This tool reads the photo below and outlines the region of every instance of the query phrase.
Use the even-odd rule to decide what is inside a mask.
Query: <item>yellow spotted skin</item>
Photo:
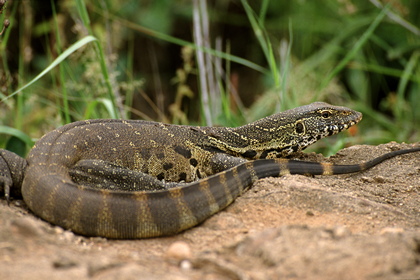
[[[366,163],[347,166],[289,160],[284,157],[302,150],[318,140],[346,129],[360,121],[361,114],[350,109],[317,102],[280,113],[237,128],[182,126],[143,121],[105,120],[90,120],[71,123],[48,133],[37,142],[25,160],[6,150],[0,150],[0,184],[4,189],[7,198],[21,195],[28,206],[36,215],[49,222],[82,235],[126,239],[155,237],[175,234],[198,224],[229,205],[259,178],[289,174],[321,174],[328,175],[355,172],[369,168],[390,157],[420,150],[420,148],[391,152]]]

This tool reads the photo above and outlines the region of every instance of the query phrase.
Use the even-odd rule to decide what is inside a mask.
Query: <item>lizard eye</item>
[[[299,123],[296,123],[295,130],[297,134],[301,134],[305,132],[305,128],[303,124],[301,122],[297,122]]]
[[[322,111],[321,113],[321,117],[325,119],[329,118],[331,116],[331,112],[329,111]]]

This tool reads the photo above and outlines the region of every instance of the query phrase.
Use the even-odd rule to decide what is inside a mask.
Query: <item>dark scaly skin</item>
[[[224,128],[180,126],[141,121],[101,120],[82,121],[66,125],[47,134],[39,140],[25,160],[5,150],[0,150],[0,184],[6,189],[21,190],[24,200],[33,212],[48,222],[87,236],[101,236],[111,238],[143,238],[174,234],[198,224],[231,203],[259,178],[289,174],[335,174],[355,172],[369,168],[387,158],[404,153],[418,151],[420,148],[393,152],[365,164],[344,166],[287,160],[282,157],[304,149],[321,138],[337,133],[360,121],[362,114],[343,107],[338,107],[323,103],[314,103],[309,105],[286,111],[238,128]]]
[[[21,188],[19,187],[22,184],[27,165],[26,160],[15,154],[6,150],[0,149],[0,185],[3,185],[6,200],[9,201],[9,196],[11,192],[12,196],[19,197],[21,196]],[[13,188],[12,186],[18,186]]]

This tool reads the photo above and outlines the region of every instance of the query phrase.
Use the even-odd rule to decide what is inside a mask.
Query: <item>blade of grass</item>
[[[270,73],[273,79],[274,84],[276,89],[280,87],[280,77],[278,71],[278,69],[273,51],[271,43],[264,29],[262,24],[257,17],[255,13],[249,5],[246,0],[240,0],[246,12],[248,18],[254,31],[254,33],[257,38],[265,56],[268,63],[270,67]]]
[[[0,45],[0,56],[3,58],[7,58],[7,49],[6,47],[8,43],[12,29],[11,27],[14,25],[15,21],[15,16],[17,11],[18,3],[14,2],[12,10],[9,17],[10,22],[10,26],[6,29],[5,33],[1,36]],[[7,59],[2,59],[4,72],[7,76],[11,76],[10,73],[9,67],[7,61]],[[7,96],[0,92],[0,98],[3,98]],[[3,17],[6,17],[3,13]]]
[[[32,147],[34,143],[34,141],[26,134],[20,130],[7,126],[0,125],[0,134],[4,134],[14,136],[24,142],[30,147]]]
[[[113,103],[109,100],[104,98],[100,98],[91,102],[87,107],[84,115],[84,119],[90,119],[95,112],[95,108],[99,105],[103,105],[108,112],[111,118],[115,119],[118,116],[114,115],[115,112]]]
[[[123,115],[123,112],[119,112],[117,108],[121,108],[124,106],[117,106],[116,100],[109,73],[107,63],[104,52],[102,46],[97,39],[95,42],[96,49],[100,64],[102,74],[104,78],[105,84],[107,88],[109,100],[112,102],[114,110],[113,115],[119,118]],[[76,0],[77,9],[84,25],[90,35],[94,34],[90,25],[90,21],[86,6],[83,0]]]
[[[148,36],[152,37],[174,44],[181,46],[186,46],[191,48],[195,50],[200,50],[211,55],[225,59],[239,64],[248,67],[264,74],[269,74],[269,71],[265,68],[257,64],[250,61],[237,56],[231,54],[227,54],[213,49],[204,47],[199,47],[192,43],[188,41],[184,40],[162,33],[139,25],[119,17],[115,15],[109,14],[109,18],[114,20],[131,29],[142,33]],[[103,12],[99,10],[94,11],[103,16],[105,16]]]
[[[351,26],[348,27],[342,30],[337,35],[327,42],[322,45],[319,50],[316,51],[301,63],[296,65],[295,72],[299,74],[302,79],[314,71],[317,71],[317,68],[321,66],[326,61],[330,60],[340,52],[340,44],[345,40],[352,36],[353,33],[357,30],[364,27],[371,22],[371,17],[357,20],[352,22]]]
[[[263,0],[261,6],[258,18],[260,23],[263,25],[264,23],[266,14],[270,0]]]
[[[130,34],[128,38],[127,46],[128,46],[127,52],[126,65],[127,65],[125,73],[126,73],[128,81],[127,80],[128,84],[133,85],[134,79],[133,72],[134,74],[134,45],[133,32],[130,32]],[[134,87],[128,87],[128,88],[125,94],[125,104],[124,104],[126,108],[131,108],[132,106],[135,89]],[[130,114],[128,110],[124,116],[124,118],[130,118]]]
[[[53,13],[53,17],[55,26],[56,48],[58,54],[62,54],[62,45],[60,37],[58,21],[57,20],[57,15],[55,5],[53,0],[50,1]],[[66,86],[62,86],[61,88],[62,92],[62,96],[63,110],[61,116],[65,118],[65,123],[70,123],[71,121],[69,109],[69,106],[67,90]],[[65,85],[65,71],[64,66],[61,62],[59,65],[59,75],[60,83],[61,85]]]
[[[200,93],[201,105],[206,126],[213,126],[214,116],[210,108],[212,107],[210,95],[210,87],[212,86],[213,80],[209,80],[213,78],[213,72],[212,63],[209,64],[204,54],[205,53],[198,49],[197,48],[196,53],[198,69],[198,74],[200,89]],[[193,15],[194,41],[196,45],[201,47],[205,47],[206,42],[204,42],[210,38],[207,37],[205,17],[206,9],[201,7],[202,5],[202,0],[193,0]]]
[[[24,60],[25,54],[25,48],[29,42],[25,41],[28,39],[25,33],[26,32],[30,33],[25,29],[26,21],[30,21],[30,18],[23,15],[30,12],[31,6],[26,6],[22,8],[22,13],[19,14],[19,20],[22,21],[22,24],[19,24],[18,30],[19,34],[18,44],[19,48],[18,69],[18,76],[20,77],[18,80],[18,88],[24,83],[25,71],[25,64]],[[23,95],[18,95],[16,99],[16,108],[14,112],[15,113],[14,120],[14,126],[18,129],[22,129],[23,117],[23,106],[24,104]],[[30,25],[33,22],[29,22]]]
[[[286,99],[286,93],[290,91],[288,91],[288,77],[290,73],[292,68],[291,63],[291,54],[292,50],[293,34],[292,23],[293,22],[289,21],[289,40],[282,39],[280,43],[279,51],[280,63],[281,93],[277,111],[283,111],[300,105],[298,96],[292,92]]]
[[[363,34],[353,47],[347,54],[330,73],[321,83],[320,90],[324,89],[329,83],[339,72],[343,70],[344,67],[354,58],[356,54],[372,35],[374,31],[379,24],[384,18],[386,14],[389,9],[389,5],[387,5],[379,14],[375,19],[370,25],[369,27]],[[320,92],[319,90],[317,96]]]
[[[349,68],[362,70],[367,71],[374,73],[391,76],[399,78],[403,75],[404,72],[400,70],[375,64],[355,62],[353,62],[349,64]],[[416,83],[420,83],[420,77],[414,73],[408,73],[407,77],[408,81],[414,82]]]
[[[400,79],[397,91],[397,103],[393,108],[394,113],[398,120],[403,120],[403,117],[405,112],[404,107],[405,109],[404,102],[405,104],[404,95],[405,93],[408,85],[409,79],[412,75],[418,62],[420,53],[417,51],[415,51],[409,60],[403,72],[403,74]]]
[[[81,39],[72,45],[60,55],[46,68],[39,74],[33,79],[22,87],[17,90],[8,96],[0,100],[2,102],[12,97],[30,86],[37,81],[52,69],[62,62],[64,60],[70,55],[74,52],[81,48],[83,46],[89,43],[98,40],[94,37],[89,35]]]
[[[414,25],[405,20],[395,13],[391,11],[387,11],[386,13],[389,19],[390,19],[403,27],[411,32],[417,36],[420,36],[420,29],[418,28]],[[382,9],[385,7],[377,0],[370,0],[370,2],[378,8]]]

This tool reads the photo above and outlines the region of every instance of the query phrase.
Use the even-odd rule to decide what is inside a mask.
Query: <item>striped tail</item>
[[[400,150],[387,153],[383,155],[366,162],[360,164],[348,165],[340,165],[328,163],[320,163],[306,162],[291,160],[287,163],[287,168],[290,172],[290,174],[297,174],[320,175],[332,175],[345,174],[363,171],[371,168],[377,165],[386,160],[396,156],[420,151],[420,147],[416,147],[418,148]]]

